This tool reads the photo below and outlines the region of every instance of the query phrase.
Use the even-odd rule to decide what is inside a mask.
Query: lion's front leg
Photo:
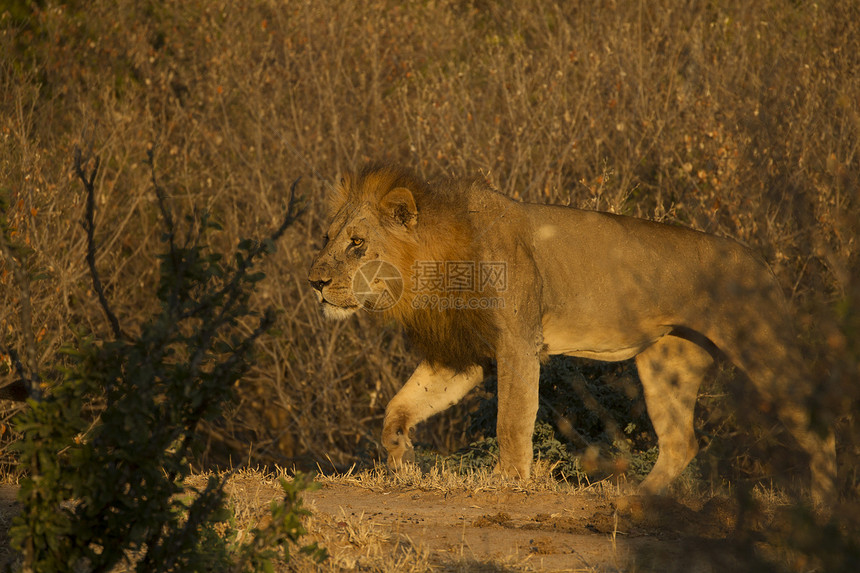
[[[462,399],[470,390],[483,380],[483,369],[479,366],[473,366],[462,372],[458,373],[448,368],[431,366],[427,361],[423,361],[387,406],[382,435],[382,442],[388,453],[388,464],[392,467],[399,467],[405,462],[414,462],[414,452],[410,435],[416,424],[452,406]]]
[[[532,442],[539,401],[539,383],[540,363],[538,357],[518,350],[522,355],[512,353],[506,356],[499,356],[498,373],[498,405],[497,434],[500,450],[500,459],[496,470],[505,476],[516,477],[525,480],[529,478],[534,453]]]

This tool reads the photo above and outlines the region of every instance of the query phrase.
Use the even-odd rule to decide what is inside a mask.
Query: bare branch
[[[100,159],[97,155],[94,160],[94,166],[90,174],[87,174],[80,148],[76,146],[74,156],[74,165],[76,174],[83,184],[87,194],[85,218],[83,224],[87,234],[87,251],[86,258],[90,271],[93,287],[98,297],[101,306],[109,322],[115,338],[119,339],[126,338],[120,327],[118,319],[110,307],[96,267],[95,260],[96,249],[94,236],[95,230],[94,214],[95,208],[95,195],[94,182],[98,173],[100,163]]]
[[[166,229],[166,234],[169,246],[170,253],[173,254],[175,250],[174,246],[175,230],[175,225],[171,210],[168,204],[166,194],[163,189],[159,184],[157,180],[154,159],[154,147],[147,149],[147,162],[150,167],[150,175],[152,184],[157,197],[158,205],[162,215]]]
[[[228,301],[223,305],[220,318],[231,310],[238,294],[239,284],[245,273],[254,263],[255,259],[265,253],[267,246],[261,241],[254,248],[249,250],[246,256],[237,267],[229,281],[213,296],[211,300],[217,300],[224,296],[228,296]],[[287,208],[284,218],[280,226],[267,239],[273,244],[281,238],[289,226],[300,216],[304,213],[305,207],[299,205],[299,199],[294,192],[302,177],[298,177],[291,185]],[[184,313],[181,318],[193,316],[204,309],[210,304],[207,300]]]
[[[299,206],[297,197],[295,191],[297,186],[301,179],[299,176],[291,185],[289,199],[287,205],[287,211],[284,219],[280,227],[272,234],[270,238],[272,242],[277,241],[284,233],[289,226],[300,216],[305,212],[307,206]]]

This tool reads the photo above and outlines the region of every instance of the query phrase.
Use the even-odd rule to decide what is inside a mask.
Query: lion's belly
[[[565,324],[559,324],[545,317],[543,323],[543,341],[546,351],[550,354],[561,354],[605,361],[620,361],[634,357],[657,340],[671,331],[671,326],[655,327],[647,332],[634,328],[625,331],[609,327],[598,328],[580,324],[575,327]]]

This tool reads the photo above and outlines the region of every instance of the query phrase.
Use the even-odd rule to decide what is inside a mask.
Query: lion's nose
[[[320,292],[321,292],[324,287],[331,283],[331,279],[326,280],[320,279],[321,280],[316,280],[308,279],[312,287]]]

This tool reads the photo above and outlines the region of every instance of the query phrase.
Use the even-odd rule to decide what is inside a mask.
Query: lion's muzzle
[[[309,281],[312,287],[316,290],[321,294],[324,287],[331,283],[330,279],[327,280],[321,279],[314,280],[309,278]]]

